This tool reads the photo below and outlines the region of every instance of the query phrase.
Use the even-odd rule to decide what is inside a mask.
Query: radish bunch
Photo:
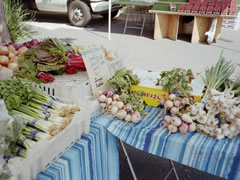
[[[164,126],[168,128],[169,132],[169,134],[179,131],[183,134],[187,134],[187,132],[192,132],[196,130],[196,124],[193,122],[191,117],[186,113],[184,113],[186,108],[187,108],[190,103],[191,99],[186,97],[182,98],[178,97],[174,94],[170,94],[169,99],[161,99],[161,105],[163,106],[167,113],[164,118],[162,122],[164,125]]]
[[[163,122],[164,126],[168,128],[169,132],[169,134],[174,133],[178,131],[185,135],[188,133],[186,132],[192,132],[196,130],[196,125],[191,119],[188,114],[182,114],[181,116],[173,115],[166,115],[164,118],[162,124]]]
[[[114,116],[121,120],[123,120],[127,122],[131,122],[135,123],[140,121],[141,120],[141,116],[139,112],[137,111],[133,111],[132,106],[131,104],[124,104],[121,100],[119,95],[115,93],[115,91],[114,90],[104,91],[106,90],[99,92],[99,95],[98,100],[100,104],[100,105],[103,109],[104,113],[113,115]]]

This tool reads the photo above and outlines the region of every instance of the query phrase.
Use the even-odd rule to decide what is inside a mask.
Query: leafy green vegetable
[[[165,71],[161,72],[160,77],[160,79],[157,79],[157,83],[156,84],[157,86],[161,85],[163,89],[164,90],[173,93],[177,93],[181,96],[184,96],[188,95],[189,91],[192,91],[192,89],[189,85],[189,79],[193,77],[193,74],[191,70],[190,69],[186,70],[181,68],[175,68],[170,71]]]
[[[122,93],[122,96],[121,94],[120,98],[124,103],[125,104],[131,104],[134,111],[138,111],[141,115],[145,115],[147,113],[143,110],[145,110],[145,103],[142,97],[143,95],[144,97],[144,92],[142,91],[135,91],[137,92],[132,92],[129,94]]]
[[[65,55],[67,51],[68,52],[72,52],[72,49],[70,45],[66,45],[55,39],[48,38],[41,42],[39,46],[35,48],[28,49],[24,54],[23,58],[19,59],[19,70],[14,72],[15,76],[39,83],[43,80],[39,80],[36,76],[39,71],[44,72],[52,72],[52,70],[54,74],[60,74],[64,73],[65,67],[64,63],[69,58]]]
[[[9,80],[0,81],[0,98],[5,100],[5,104],[8,110],[13,110],[11,109],[17,108],[22,104],[27,104],[32,97],[34,96],[33,87],[28,83],[20,79],[14,79],[16,80],[8,79]]]
[[[140,83],[140,79],[136,76],[138,75],[134,75],[131,70],[126,70],[128,69],[124,68],[120,70],[116,72],[115,72],[114,76],[108,80],[110,87],[116,91],[116,93],[121,95],[123,92],[129,94],[131,86],[132,85],[136,85]]]
[[[55,71],[60,70],[64,68],[65,70],[66,66],[62,64],[52,65],[45,65],[38,63],[37,66],[37,70],[40,71],[47,72],[51,71]]]
[[[232,61],[226,61],[224,57],[222,56],[223,52],[224,51],[222,51],[219,58],[217,63],[209,69],[210,68],[206,68],[205,71],[205,77],[202,77],[204,83],[207,88],[203,98],[203,101],[207,102],[206,101],[208,98],[210,94],[210,90],[213,89],[220,90],[219,88],[223,85],[225,81],[229,79],[229,78],[233,73],[235,69],[235,65],[230,62]]]
[[[133,108],[134,111],[139,111],[143,116],[145,113],[144,108],[145,110],[145,104],[143,98],[142,100],[142,95],[143,97],[144,93],[143,91],[133,92],[130,91],[132,85],[136,85],[140,83],[140,80],[137,75],[134,75],[132,71],[125,68],[115,72],[114,76],[108,80],[110,87],[116,91],[116,93],[120,95],[120,99],[125,103],[123,104],[131,104]]]

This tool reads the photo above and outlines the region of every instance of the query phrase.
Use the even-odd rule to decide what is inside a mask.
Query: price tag
[[[97,96],[97,93],[101,90],[105,90],[109,88],[108,85],[107,80],[112,77],[111,76],[108,67],[107,63],[104,57],[104,53],[102,49],[99,47],[92,47],[94,48],[89,48],[82,51],[81,50],[81,55],[82,57],[87,70],[88,76],[89,77],[93,93],[94,96]]]

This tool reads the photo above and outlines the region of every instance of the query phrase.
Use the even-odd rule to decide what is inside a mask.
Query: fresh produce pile
[[[111,89],[111,90],[107,91],[103,91],[99,93],[99,99],[98,97],[99,102],[105,113],[109,114],[109,113],[115,116],[119,119],[124,120],[127,122],[139,122],[141,119],[141,115],[145,115],[145,105],[144,101],[141,97],[145,94],[141,91],[135,92],[130,92],[131,85],[136,85],[140,83],[140,79],[135,75],[133,74],[131,70],[126,70],[128,69],[124,68],[120,70],[115,72],[114,76],[108,80],[109,85]]]
[[[75,112],[80,110],[79,106],[65,104],[60,100],[53,97],[50,97],[41,91],[33,87],[28,83],[21,79],[7,79],[9,80],[0,81],[0,99],[3,99],[9,114],[17,119],[17,122],[22,122],[22,128],[17,129],[21,129],[19,135],[15,135],[14,137],[18,137],[16,141],[10,150],[12,156],[20,156],[25,157],[28,149],[32,148],[36,143],[36,142],[44,139],[49,140],[58,133],[71,123],[73,117]],[[5,151],[4,154],[5,156],[9,156],[9,151]],[[8,128],[8,126],[1,127],[5,130],[7,130],[3,128]]]
[[[196,130],[201,133],[220,140],[225,137],[230,138],[234,138],[239,135],[240,131],[240,80],[233,80],[229,79],[235,69],[235,65],[223,58],[221,53],[218,63],[210,68],[206,68],[204,77],[202,77],[205,85],[204,95],[201,102],[194,102],[188,92],[190,89],[187,82],[192,77],[192,73],[185,73],[190,72],[189,70],[185,71],[179,70],[179,68],[173,70],[169,72],[165,72],[161,73],[161,79],[157,82],[169,90],[173,90],[169,93],[177,93],[178,96],[171,94],[168,99],[161,99],[161,104],[167,112],[162,122],[168,129],[170,134],[171,133],[179,131],[184,134]],[[172,73],[177,71],[182,73]],[[178,79],[175,83],[171,83],[177,79]],[[165,78],[168,73],[168,79]],[[179,75],[183,77],[179,79]],[[178,81],[178,86],[175,85]]]
[[[40,42],[34,39],[28,42],[22,44],[18,44],[14,42],[10,42],[4,46],[0,46],[0,71],[3,65],[10,69],[14,70],[14,76],[18,77],[39,83],[41,82],[46,83],[54,81],[54,77],[49,74],[57,75],[65,73],[69,74],[73,74],[79,71],[86,71],[86,69],[81,55],[74,55],[71,45],[65,44],[54,38],[47,38]]]
[[[53,77],[47,74],[48,73],[55,74],[59,75],[65,72],[69,74],[73,74],[80,70],[86,71],[85,66],[81,56],[79,56],[72,54],[72,46],[68,45],[62,43],[56,39],[52,38],[47,38],[40,43],[37,47],[29,49],[30,50],[26,51],[23,58],[19,59],[19,70],[15,71],[15,75],[22,78],[33,81],[46,83],[54,81]]]
[[[191,118],[186,112],[186,110],[193,101],[194,100],[190,97],[186,97],[182,98],[174,94],[170,94],[168,99],[164,99],[166,98],[161,99],[161,104],[164,108],[166,112],[166,114],[162,122],[164,126],[168,128],[169,132],[169,136],[172,132],[173,133],[178,131],[186,136],[187,132],[192,132],[196,130],[196,125]]]

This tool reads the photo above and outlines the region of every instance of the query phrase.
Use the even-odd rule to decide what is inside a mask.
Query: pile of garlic
[[[196,122],[197,126],[196,128],[198,132],[210,136],[219,140],[225,137],[231,138],[235,138],[240,132],[240,97],[234,97],[234,92],[227,90],[223,92],[219,92],[213,89],[211,91],[211,95],[206,104],[200,103],[196,103],[190,106],[189,114],[193,121]]]

